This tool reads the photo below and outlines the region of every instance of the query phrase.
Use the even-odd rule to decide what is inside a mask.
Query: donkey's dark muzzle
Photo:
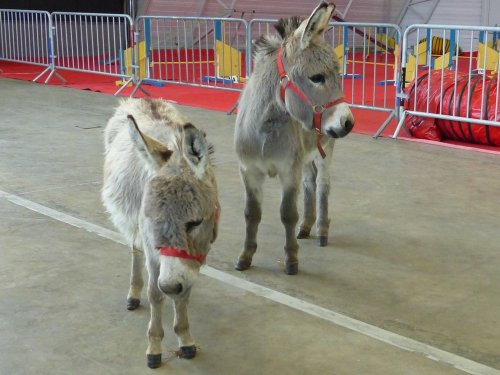
[[[348,120],[347,120],[344,125],[344,126],[341,130],[337,130],[329,129],[326,131],[327,135],[333,138],[340,138],[344,137],[350,133],[354,126],[354,121]]]

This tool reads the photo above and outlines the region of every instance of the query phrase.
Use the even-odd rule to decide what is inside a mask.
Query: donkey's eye
[[[203,221],[203,219],[199,219],[201,220],[187,222],[186,225],[186,231],[189,232],[196,227],[200,225]]]
[[[325,82],[325,76],[322,74],[316,74],[308,78],[314,83],[320,84],[324,84]]]

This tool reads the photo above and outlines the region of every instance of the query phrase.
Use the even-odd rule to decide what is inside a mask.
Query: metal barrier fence
[[[406,121],[413,119],[412,125],[420,126],[424,118],[437,122],[446,136],[453,139],[474,141],[475,125],[500,126],[499,105],[500,78],[499,73],[500,27],[481,27],[452,25],[448,26],[438,25],[419,24],[409,26],[403,36],[403,49],[401,90],[405,105],[392,138],[396,138]],[[489,128],[485,126],[483,135],[489,139]]]
[[[400,54],[401,30],[397,25],[391,24],[360,23],[346,22],[331,22],[328,29],[325,33],[325,39],[331,43],[342,65],[341,78],[341,84],[346,99],[351,107],[385,112],[389,114],[374,136],[378,136],[382,130],[392,119],[397,117],[399,105],[398,93],[400,74],[400,67],[399,60]],[[272,26],[278,21],[274,19],[255,19],[250,21],[248,29],[247,40],[248,49],[247,66],[251,66],[251,60],[252,42],[262,34],[278,35]]]
[[[144,83],[159,85],[167,83],[216,88],[237,91],[242,90],[247,75],[245,57],[248,56],[246,43],[247,23],[244,19],[201,17],[179,17],[141,16],[137,18],[136,47],[136,64],[139,68],[139,82],[132,94]]]
[[[253,19],[248,23],[242,19],[199,17],[174,17],[140,16],[135,23],[128,15],[31,11],[0,9],[0,60],[38,65],[47,67],[34,81],[50,71],[46,84],[54,74],[63,80],[56,70],[67,70],[120,77],[122,86],[115,95],[131,83],[136,84],[131,96],[145,83],[160,85],[168,83],[241,91],[252,70],[252,41],[264,34],[273,34],[275,19]],[[393,117],[400,120],[393,136],[397,137],[409,117],[448,121],[447,132],[461,140],[476,125],[500,126],[500,77],[500,27],[424,25],[408,26],[403,37],[398,25],[369,23],[331,22],[324,38],[331,43],[341,63],[341,83],[346,99],[352,107],[387,112],[388,117],[373,136],[378,137]]]
[[[57,69],[84,72],[118,77],[122,79],[122,86],[115,95],[119,94],[134,78],[133,49],[133,40],[132,36],[134,25],[130,16],[126,15],[90,13],[73,13],[55,12],[51,14],[53,30],[53,52],[54,56],[53,69],[46,82],[50,79]]]
[[[51,64],[51,57],[50,36],[51,24],[50,13],[43,11],[31,11],[0,9],[0,60],[24,63],[49,67]]]

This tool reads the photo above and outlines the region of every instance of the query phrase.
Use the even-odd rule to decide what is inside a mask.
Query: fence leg
[[[114,96],[118,96],[128,85],[132,82],[133,78],[130,78],[130,79],[123,83],[122,87],[121,87],[115,92]]]
[[[392,118],[396,118],[395,112],[393,110],[390,115],[379,128],[373,136],[376,140],[385,129],[388,125],[392,119]]]
[[[142,87],[143,80],[141,79],[136,85],[133,90],[131,94],[130,93],[130,97],[134,97],[134,96],[139,89],[146,95],[150,97],[151,95],[149,92]],[[118,95],[118,92],[117,93]]]
[[[35,82],[40,78],[46,73],[50,70],[52,70],[52,67],[48,66],[45,70],[40,73],[32,82]]]
[[[54,74],[61,82],[65,83],[68,81],[62,77],[55,69],[53,72],[53,76]],[[47,80],[48,82],[48,79]]]
[[[233,114],[233,113],[236,109],[237,108],[239,103],[239,98],[233,105],[227,113],[227,115],[229,115]]]
[[[392,137],[394,139],[396,139],[400,131],[403,126],[406,115],[406,113],[404,110],[401,116],[400,120],[396,129]]]
[[[46,85],[48,82],[52,77],[54,74],[61,82],[66,83],[67,81],[58,73],[54,67],[49,66],[34,79],[33,80],[32,82],[36,82],[39,79],[45,74],[49,71],[50,71],[50,73],[46,80],[44,82]]]

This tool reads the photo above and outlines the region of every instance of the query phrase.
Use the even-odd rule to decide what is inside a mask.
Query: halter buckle
[[[325,111],[325,107],[322,105],[313,105],[312,108],[315,113],[323,113]]]
[[[285,87],[289,84],[290,80],[290,79],[286,73],[285,75],[281,76],[280,79],[280,84]]]

